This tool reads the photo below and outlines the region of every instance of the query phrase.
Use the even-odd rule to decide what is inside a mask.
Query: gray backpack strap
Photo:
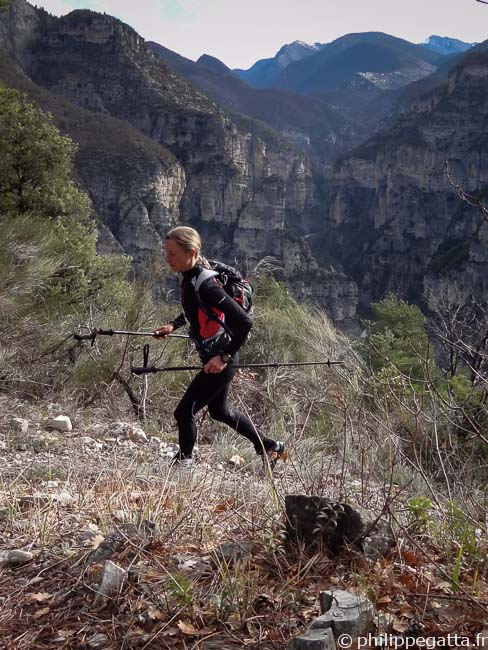
[[[199,298],[199,290],[201,286],[206,280],[219,275],[219,273],[215,271],[208,269],[203,269],[196,277],[191,280],[196,293]]]

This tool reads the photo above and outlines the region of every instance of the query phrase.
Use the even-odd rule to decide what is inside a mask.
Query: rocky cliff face
[[[129,152],[130,158],[126,160],[117,157],[111,160],[84,149],[78,157],[78,173],[91,198],[97,213],[103,217],[103,222],[106,227],[103,231],[99,248],[105,252],[111,252],[118,248],[132,257],[136,272],[142,275],[151,263],[160,263],[163,259],[165,233],[179,223],[179,204],[185,188],[185,174],[183,168],[176,160],[155,158],[135,147]]]
[[[281,139],[295,147],[303,150],[327,170],[331,162],[339,155],[364,141],[372,132],[371,126],[366,126],[364,120],[348,119],[341,101],[344,97],[343,91],[327,100],[314,96],[306,96],[271,88],[259,89],[250,85],[235,75],[221,63],[205,55],[195,63],[156,43],[149,42],[152,51],[177,74],[205,92],[218,104],[233,114],[233,119],[239,119],[239,113],[269,125],[274,130],[278,132]],[[357,102],[355,96],[347,104],[358,104],[364,108],[364,93]],[[377,109],[374,116],[379,119]]]
[[[154,56],[141,38],[129,27],[112,18],[85,11],[76,11],[50,25],[36,47],[37,61],[29,72],[36,83],[82,107],[123,119],[171,152],[184,166],[187,181],[180,207],[182,219],[225,228],[234,226],[242,210],[260,198],[262,182],[276,174],[286,183],[292,183],[296,153],[289,150],[268,152],[266,143],[250,134],[240,131],[221,109],[172,72]],[[269,203],[271,223],[284,223],[278,207]]]
[[[299,230],[301,217],[316,204],[310,160],[276,137],[265,137],[241,128],[217,105],[167,68],[130,27],[111,17],[83,10],[58,19],[34,9],[22,0],[12,0],[7,17],[1,16],[0,49],[19,64],[23,75],[39,89],[38,96],[54,98],[107,124],[111,123],[111,155],[106,156],[103,145],[107,137],[94,142],[87,125],[80,137],[75,120],[70,118],[68,131],[81,144],[77,169],[107,230],[106,245],[115,241],[134,258],[140,269],[148,256],[161,250],[161,236],[168,227],[179,222],[194,225],[202,231],[208,254],[229,260],[275,255],[294,277],[293,284],[298,293],[304,292],[305,282],[295,278],[307,276],[307,291],[322,302],[323,281],[314,276],[318,267],[305,240],[289,237],[287,224],[292,221]],[[335,279],[331,276],[329,293],[338,295],[335,313],[354,314],[354,297],[342,306],[342,292],[333,287]],[[127,147],[115,124],[140,134],[140,143],[132,136],[133,148]],[[57,123],[63,128],[61,116]]]
[[[90,195],[100,231],[99,247],[104,252],[125,252],[133,258],[135,271],[142,272],[150,260],[161,261],[163,256],[162,250],[165,230],[179,223],[179,202],[186,184],[184,169],[169,152],[124,122],[105,115],[100,115],[81,109],[37,86],[27,77],[16,61],[0,53],[0,81],[24,93],[39,106],[52,113],[56,125],[78,142],[79,147],[75,161],[79,181]]]
[[[477,210],[462,202],[443,174],[444,164],[448,159],[453,177],[467,190],[476,194],[485,189],[488,178],[488,159],[485,152],[488,121],[488,99],[486,93],[488,74],[488,55],[484,52],[466,57],[461,65],[452,71],[447,84],[415,100],[394,124],[337,164],[330,192],[331,207],[326,221],[327,239],[322,235],[321,243],[331,240],[335,256],[358,283],[363,307],[391,290],[411,300],[427,300],[440,281],[459,285],[462,294],[468,291],[488,295],[488,224]]]
[[[43,12],[39,12],[26,2],[15,2],[10,4],[8,11],[4,11],[0,16],[0,45],[2,50],[7,54],[22,63],[29,64],[31,61],[29,57],[30,49],[35,43],[42,28],[41,23],[47,18]]]

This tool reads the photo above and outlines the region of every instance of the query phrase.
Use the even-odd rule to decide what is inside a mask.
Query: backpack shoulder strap
[[[201,286],[206,280],[219,275],[219,273],[215,271],[208,269],[203,269],[196,277],[191,280],[191,282],[193,285],[196,293],[199,298],[199,290]]]

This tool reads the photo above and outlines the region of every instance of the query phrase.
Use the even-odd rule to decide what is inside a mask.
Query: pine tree
[[[414,305],[410,305],[393,294],[389,294],[385,299],[371,305],[373,316],[372,320],[365,323],[367,332],[366,353],[373,369],[379,371],[391,362],[398,370],[415,380],[424,377],[424,366],[423,362],[427,356],[429,344],[425,326],[426,320],[420,309]]]

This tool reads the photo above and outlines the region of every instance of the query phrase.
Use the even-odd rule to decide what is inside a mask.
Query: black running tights
[[[195,416],[203,407],[208,406],[208,411],[211,418],[224,423],[249,440],[254,446],[257,453],[261,454],[274,446],[274,440],[260,435],[249,418],[245,415],[230,407],[228,403],[230,384],[237,370],[231,366],[227,366],[221,373],[207,374],[202,371],[193,379],[176,409],[174,414],[178,425],[179,433],[180,458],[190,458],[196,441],[197,430]]]

